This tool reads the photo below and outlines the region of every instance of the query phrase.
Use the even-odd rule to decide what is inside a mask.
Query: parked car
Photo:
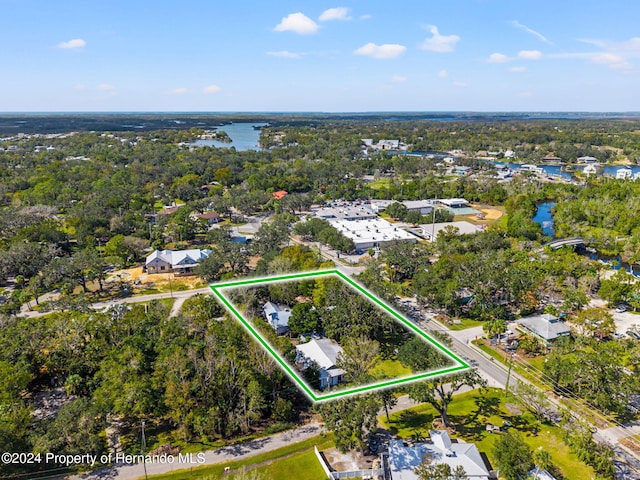
[[[618,305],[616,309],[615,310],[616,313],[622,313],[627,311],[627,307],[624,305]]]
[[[379,440],[376,436],[372,436],[370,439],[369,444],[369,449],[372,453],[376,453],[379,449],[380,445],[380,441]]]
[[[637,332],[632,330],[627,330],[626,333],[629,337],[634,338],[638,340],[640,340],[640,333]]]

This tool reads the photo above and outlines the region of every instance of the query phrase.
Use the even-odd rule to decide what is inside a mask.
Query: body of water
[[[212,146],[222,148],[228,148],[235,147],[236,151],[255,150],[260,150],[259,141],[261,131],[258,127],[263,127],[268,125],[268,123],[248,123],[242,122],[223,125],[217,128],[218,131],[224,131],[231,138],[232,142],[222,142],[215,140],[204,140],[198,139],[190,145],[203,146]]]
[[[572,172],[562,171],[563,166],[557,165],[536,165],[543,169],[546,173],[560,176],[568,179],[572,179]],[[623,165],[608,165],[603,167],[603,174],[615,177],[618,169],[623,168]],[[519,164],[508,162],[504,162],[492,161],[493,165],[504,165],[513,170],[521,168],[523,164]],[[635,166],[630,166],[633,174],[640,172],[640,166],[633,165]],[[576,171],[581,171],[587,165],[572,165]]]
[[[640,275],[640,272],[635,272],[632,265],[622,261],[621,256],[613,257],[604,255],[599,252],[591,251],[584,249],[578,249],[578,253],[588,257],[592,260],[598,261],[606,265],[613,270],[618,270],[622,268],[636,276]],[[545,235],[555,239],[555,235],[554,222],[552,210],[555,206],[557,202],[544,202],[539,205],[533,220],[541,225]]]
[[[542,227],[544,235],[551,237],[553,239],[555,236],[554,223],[552,211],[553,208],[556,204],[556,202],[546,202],[539,205],[536,214],[533,219],[533,221],[539,223]]]

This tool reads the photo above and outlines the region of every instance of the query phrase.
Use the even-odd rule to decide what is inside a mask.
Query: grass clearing
[[[378,362],[371,373],[376,378],[390,378],[395,377],[399,378],[413,374],[412,373],[412,369],[402,364],[398,359],[390,358]]]
[[[155,480],[172,480],[211,479],[221,478],[227,466],[230,470],[240,470],[244,468],[248,470],[254,465],[258,471],[263,471],[269,467],[273,470],[278,471],[290,472],[292,467],[300,468],[295,475],[272,476],[270,472],[264,472],[265,478],[299,478],[305,480],[325,479],[324,472],[322,477],[317,476],[315,468],[312,468],[308,455],[310,452],[318,468],[322,470],[313,452],[313,447],[317,446],[319,450],[331,448],[335,445],[331,434],[324,434],[268,452],[252,456],[241,460],[224,462],[190,469],[186,469],[162,475],[150,476]],[[303,471],[300,464],[296,464],[295,457],[309,467]],[[308,472],[311,476],[306,476],[304,472]]]
[[[485,393],[475,390],[455,396],[449,408],[449,416],[457,430],[451,437],[475,443],[480,451],[485,453],[495,469],[493,446],[499,437],[500,433],[490,433],[485,429],[488,424],[502,426],[506,420],[513,424],[511,428],[521,433],[525,441],[534,450],[541,448],[550,453],[553,464],[561,470],[566,480],[580,480],[594,477],[594,471],[578,458],[563,441],[560,427],[545,423],[539,423],[529,411],[521,415],[515,415],[506,408],[507,402],[514,402],[513,398],[504,396],[504,391],[496,389],[488,389]],[[418,434],[428,439],[433,419],[438,417],[434,408],[427,404],[422,404],[409,409],[391,414],[389,423],[384,416],[379,417],[379,422],[393,433],[404,438],[410,438]]]
[[[451,330],[459,331],[484,325],[484,321],[475,320],[467,318],[456,318],[449,324],[446,325]]]

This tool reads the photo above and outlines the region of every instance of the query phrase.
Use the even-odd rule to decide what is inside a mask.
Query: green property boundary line
[[[444,375],[466,370],[471,367],[456,354],[419,328],[397,311],[388,305],[364,287],[336,269],[323,270],[267,277],[254,278],[214,284],[210,286],[213,292],[228,311],[232,313],[240,322],[243,326],[276,361],[285,372],[313,402],[320,402],[407,384]],[[315,277],[337,277],[354,289],[359,294],[385,311],[407,328],[416,334],[448,358],[454,361],[455,365],[428,372],[421,373],[395,379],[388,379],[369,384],[326,393],[319,393],[313,390],[302,378],[280,355],[273,347],[241,313],[223,293],[225,289],[314,278]]]

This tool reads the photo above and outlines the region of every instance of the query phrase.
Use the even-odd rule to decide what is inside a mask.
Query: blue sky
[[[640,2],[625,0],[535,0],[359,1],[343,2],[274,0],[267,2],[196,0],[89,0],[0,0],[3,21],[0,30],[0,112],[90,111],[315,111],[338,112],[396,111],[640,111]]]

